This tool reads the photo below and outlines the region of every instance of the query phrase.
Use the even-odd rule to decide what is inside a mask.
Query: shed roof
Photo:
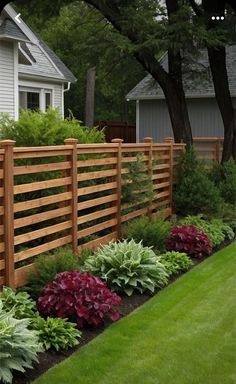
[[[187,98],[200,98],[215,97],[215,94],[206,50],[201,50],[197,61],[184,65],[183,74],[183,78],[185,93]],[[162,90],[158,83],[153,78],[149,73],[145,78],[138,83],[126,96],[126,98],[131,100],[154,99],[164,99],[164,95]],[[226,46],[226,54],[227,70],[231,95],[234,97],[236,96],[236,45]],[[167,53],[161,58],[160,63],[165,70],[168,70],[168,56]]]

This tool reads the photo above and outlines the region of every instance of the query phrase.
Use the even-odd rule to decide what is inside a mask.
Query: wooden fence
[[[115,138],[119,137],[119,138],[123,139],[124,142],[129,143],[135,143],[136,141],[136,127],[135,123],[130,123],[126,121],[100,121],[94,124],[99,126],[99,128],[104,128],[106,142],[110,142]]]
[[[223,145],[223,141],[224,141],[223,137],[194,137],[193,140],[193,145],[199,159],[203,160],[207,162],[215,161],[219,162],[221,161]]]
[[[172,180],[173,166],[176,161],[176,157],[184,148],[185,144],[174,144],[172,139],[168,139],[162,144],[154,144],[151,138],[146,138],[142,144],[124,144],[121,139],[116,139],[110,144],[78,144],[75,139],[65,139],[65,145],[46,147],[14,147],[14,141],[7,140],[0,142],[0,218],[0,285],[18,287],[25,284],[27,273],[32,267],[36,256],[67,244],[71,245],[74,252],[78,252],[84,247],[95,248],[102,244],[120,237],[121,225],[127,221],[143,214],[156,215],[161,209],[166,216],[171,215],[172,205]],[[142,201],[135,197],[131,204],[121,204],[121,192],[123,176],[130,173],[130,164],[137,162],[137,154],[142,154],[142,160],[145,170],[152,180],[153,196]]]

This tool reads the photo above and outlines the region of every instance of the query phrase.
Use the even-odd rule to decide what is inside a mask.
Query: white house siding
[[[0,74],[0,112],[8,113],[13,119],[15,114],[14,85],[14,47],[13,43],[9,43],[4,41],[0,41],[0,69],[1,67]]]
[[[170,119],[165,100],[140,100],[139,105],[139,123],[140,141],[142,141],[145,136],[151,136],[155,142],[162,142],[165,137],[173,136]],[[223,136],[223,122],[215,99],[206,99],[203,98],[199,99],[190,99],[187,101],[192,131],[194,137],[199,136],[207,137],[212,136]]]
[[[46,81],[41,82],[36,80],[31,80],[24,78],[21,77],[19,81],[20,90],[21,89],[26,88],[29,92],[30,88],[38,89],[51,90],[52,92],[52,107],[54,108],[58,108],[59,111],[62,116],[62,118],[64,113],[63,98],[63,84],[59,83],[60,84],[49,82],[44,82]]]
[[[63,85],[61,84],[55,84],[54,87],[54,108],[58,108],[62,116],[63,118],[64,116],[64,108],[63,89]]]

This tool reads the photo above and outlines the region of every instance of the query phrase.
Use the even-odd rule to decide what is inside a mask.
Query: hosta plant
[[[65,319],[48,317],[45,319],[40,316],[36,316],[33,320],[31,325],[35,331],[37,330],[39,338],[45,350],[52,349],[59,351],[74,347],[79,344],[78,338],[81,336],[80,330],[76,329],[76,324],[66,321]]]
[[[108,285],[112,290],[125,292],[127,295],[131,295],[135,289],[140,292],[149,291],[154,292],[155,288],[163,286],[167,283],[167,274],[165,268],[161,263],[158,256],[154,253],[152,249],[148,247],[143,247],[142,242],[136,243],[133,239],[129,241],[125,240],[122,242],[113,242],[103,246],[96,252],[94,256],[89,257],[85,262],[83,268],[93,274],[98,276],[107,281]]]
[[[36,303],[32,300],[27,292],[17,292],[19,293],[14,292],[11,288],[7,287],[3,287],[2,293],[1,291],[0,294],[0,300],[2,303],[3,309],[7,312],[13,309],[14,309],[14,315],[16,319],[30,318],[34,317],[36,313]]]
[[[165,267],[169,276],[183,272],[187,271],[193,264],[193,263],[189,256],[185,253],[181,252],[170,251],[160,255],[160,260],[161,262]]]
[[[14,317],[14,310],[9,312],[3,311],[1,301],[0,304],[0,381],[4,383],[11,383],[13,378],[12,371],[16,370],[24,373],[26,368],[32,368],[32,363],[37,361],[37,353],[44,351],[38,339],[37,332],[28,329],[29,323],[29,319],[23,319],[19,320]]]
[[[38,308],[40,313],[44,315],[49,315],[70,319],[77,322],[79,328],[88,325],[97,326],[101,324],[107,315],[113,322],[119,318],[119,314],[115,306],[120,303],[120,298],[117,294],[113,293],[107,288],[106,283],[98,278],[93,276],[85,272],[85,273],[74,271],[57,274],[55,280],[51,282],[42,290],[42,294],[38,300]]]
[[[184,225],[180,226],[176,226],[171,229],[171,233],[169,237],[166,242],[166,249],[180,252],[184,252],[191,256],[198,258],[205,256],[210,255],[212,251],[212,248],[209,239],[205,233],[201,230],[197,229],[194,225]]]

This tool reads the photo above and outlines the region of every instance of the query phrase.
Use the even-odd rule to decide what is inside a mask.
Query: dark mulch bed
[[[92,328],[87,329],[83,329],[82,334],[79,345],[67,351],[61,352],[50,351],[44,352],[39,355],[39,363],[35,365],[32,370],[27,370],[25,374],[19,373],[18,372],[14,375],[13,384],[29,384],[35,379],[41,375],[50,368],[63,360],[79,349],[104,331],[112,322],[107,321],[104,325],[96,329]],[[143,294],[134,293],[133,296],[121,295],[122,301],[119,306],[119,310],[121,317],[127,316],[131,312],[151,298],[153,295],[147,293]],[[213,253],[229,245],[232,241],[227,240],[214,249]],[[194,261],[194,266],[200,263],[206,259],[206,258],[192,260]],[[174,276],[169,280],[169,284],[173,283],[180,276]],[[157,290],[155,294],[158,292]]]

